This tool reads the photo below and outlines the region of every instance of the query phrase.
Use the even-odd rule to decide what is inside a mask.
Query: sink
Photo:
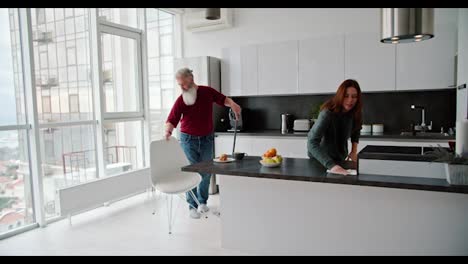
[[[447,133],[433,132],[416,132],[415,136],[414,134],[413,136],[413,132],[401,132],[401,134],[399,135],[406,136],[423,137],[434,137],[447,138],[451,136]]]

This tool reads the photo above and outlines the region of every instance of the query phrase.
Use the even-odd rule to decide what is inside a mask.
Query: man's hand
[[[235,114],[236,116],[236,120],[239,120],[240,119],[241,111],[241,107],[235,103],[233,101],[233,106],[232,104],[231,108]]]
[[[332,167],[330,171],[333,173],[338,174],[347,175],[348,173],[348,171],[344,169],[340,166],[338,165],[334,165],[336,166]]]
[[[173,132],[174,126],[170,123],[166,123],[165,128],[165,139],[168,140],[169,140],[172,134],[172,130]]]
[[[231,98],[227,97],[226,96],[225,102],[225,106],[231,107],[231,108],[235,114],[236,118],[236,120],[238,120],[240,119],[241,111],[241,107],[232,100]]]

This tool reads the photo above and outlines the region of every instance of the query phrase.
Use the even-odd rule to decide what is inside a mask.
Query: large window
[[[24,95],[23,78],[21,63],[22,58],[20,48],[21,46],[19,30],[18,11],[15,9],[0,9],[0,34],[5,37],[0,38],[0,105],[2,105],[2,111],[0,111],[0,234],[13,230],[34,222],[34,213],[32,205],[32,196],[31,179],[28,155],[28,131],[25,125],[26,121]]]
[[[2,109],[0,113],[0,235],[35,222],[41,222],[58,216],[56,190],[145,167],[148,158],[147,154],[150,139],[162,138],[163,125],[177,93],[174,86],[173,62],[175,55],[174,32],[174,15],[157,9],[119,8],[99,8],[97,20],[91,19],[95,10],[87,8],[41,8],[21,9],[0,9],[0,33],[7,37],[0,39],[0,102]],[[98,62],[90,54],[101,54]],[[99,36],[97,40],[91,37],[96,31]],[[41,206],[33,201],[40,198],[42,202]],[[145,114],[150,113],[151,123]],[[36,217],[40,211],[40,221]],[[147,62],[147,68],[141,63]],[[144,98],[147,93],[151,98]]]
[[[55,206],[57,201],[56,190],[62,188],[86,182],[97,178],[95,132],[96,121],[93,108],[93,88],[90,76],[92,69],[90,61],[90,55],[89,10],[82,8],[36,8],[31,10],[31,20],[33,35],[34,64],[36,85],[35,89],[38,109],[37,109],[40,128],[40,145],[42,160],[42,176],[45,214],[47,218],[54,217],[58,213]]]

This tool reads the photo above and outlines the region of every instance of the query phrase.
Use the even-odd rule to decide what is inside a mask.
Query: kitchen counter
[[[390,146],[379,146],[369,145],[364,148],[357,154],[360,159],[389,160],[410,161],[419,161],[432,162],[437,159],[435,157],[426,155],[427,151],[432,151],[435,149],[432,147],[412,147]],[[449,150],[448,147],[444,149]]]
[[[221,247],[255,254],[286,255],[468,255],[468,244],[465,239],[468,235],[468,187],[451,186],[443,179],[438,179],[376,175],[345,176],[330,174],[320,165],[308,159],[285,158],[280,168],[265,168],[259,163],[260,157],[247,156],[243,160],[230,163],[215,163],[208,161],[183,167],[182,171],[216,173],[219,185],[221,237]],[[350,163],[346,163],[342,166],[349,167]]]
[[[366,139],[378,139],[401,140],[406,140],[417,141],[440,140],[454,140],[456,136],[447,136],[440,134],[436,133],[426,134],[421,133],[415,136],[406,134],[402,135],[398,133],[384,133],[380,134],[361,134],[359,138]],[[280,130],[262,130],[250,131],[242,131],[237,133],[237,135],[244,136],[263,136],[296,137],[307,137],[308,132],[297,132],[282,134]],[[229,132],[226,131],[222,132],[215,132],[215,135],[233,135],[235,132]]]
[[[362,174],[355,176],[349,175],[345,176],[327,173],[325,168],[319,164],[309,159],[289,158],[284,158],[283,163],[280,167],[274,168],[270,168],[264,167],[259,163],[260,157],[248,156],[242,160],[229,163],[216,163],[212,161],[207,161],[183,167],[182,171],[196,172],[238,176],[258,178],[264,178],[285,180],[315,182],[381,187],[444,192],[463,193],[468,194],[468,186],[457,186],[451,185],[444,179],[416,177],[404,177],[385,175]],[[346,168],[352,168],[354,165],[350,162],[341,165]]]

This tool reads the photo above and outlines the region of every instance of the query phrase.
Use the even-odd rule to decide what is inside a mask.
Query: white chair
[[[181,168],[190,164],[176,138],[171,136],[169,140],[164,140],[166,139],[151,142],[150,147],[150,163],[151,179],[154,189],[162,193],[169,195],[169,200],[166,199],[166,203],[168,212],[169,234],[171,234],[173,217],[172,214],[172,205],[173,195],[176,195],[185,201],[186,201],[185,196],[181,195],[188,192],[200,207],[200,204],[192,189],[199,185],[202,179],[200,175],[196,173],[186,172],[181,171]]]

